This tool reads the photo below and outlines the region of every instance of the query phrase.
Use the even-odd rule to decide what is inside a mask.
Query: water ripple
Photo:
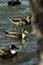
[[[0,4],[1,7],[6,6],[7,6],[7,3],[3,3],[5,4]]]

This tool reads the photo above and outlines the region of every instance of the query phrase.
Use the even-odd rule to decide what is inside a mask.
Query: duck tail
[[[10,34],[6,31],[4,31],[5,34]]]
[[[12,19],[9,18],[9,21],[12,22]]]

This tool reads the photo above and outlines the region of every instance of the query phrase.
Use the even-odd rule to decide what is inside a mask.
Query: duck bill
[[[15,46],[14,45],[15,49],[19,49],[19,48]]]
[[[27,30],[23,31],[27,34],[29,33]]]

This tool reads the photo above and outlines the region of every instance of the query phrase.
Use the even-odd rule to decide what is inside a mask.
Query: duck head
[[[10,47],[9,45],[10,49],[10,50],[12,54],[16,54],[17,52],[17,51],[13,49],[19,49],[19,48],[12,44]]]
[[[27,19],[28,23],[30,23],[32,15],[30,13],[28,17],[27,15]]]
[[[12,49],[19,49],[19,48],[12,44],[10,47],[9,45],[10,49],[14,50]]]

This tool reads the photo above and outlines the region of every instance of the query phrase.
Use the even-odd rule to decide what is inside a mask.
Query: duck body
[[[12,23],[15,25],[20,26],[24,25],[28,25],[31,24],[31,20],[29,23],[26,19],[9,19],[11,22]]]
[[[8,5],[15,6],[16,5],[20,5],[22,3],[20,2],[16,2],[18,1],[13,2],[15,1],[11,2],[13,1],[8,1]]]
[[[13,57],[17,55],[17,51],[13,50],[15,49],[13,48],[18,49],[15,45],[11,45],[10,48],[11,49],[0,49],[0,58],[4,59],[8,59]]]
[[[14,32],[10,32],[4,31],[4,33],[5,33],[7,37],[12,38],[18,39],[22,39],[22,37],[21,33]]]
[[[10,32],[4,31],[4,33],[5,33],[7,37],[18,39],[25,39],[26,37],[24,33],[23,34],[16,32]]]
[[[0,58],[5,59],[11,58],[17,55],[17,52],[13,54],[9,51],[11,50],[2,50],[4,49],[0,50]]]

